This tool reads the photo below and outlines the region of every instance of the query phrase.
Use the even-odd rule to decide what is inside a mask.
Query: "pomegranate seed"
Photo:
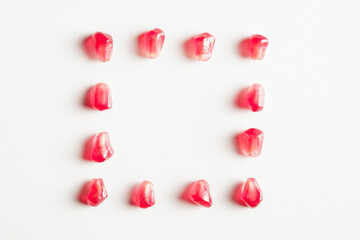
[[[213,48],[214,48],[215,40],[214,36],[208,33],[204,33],[197,35],[185,43],[185,47],[188,57],[201,61],[205,61],[209,60],[212,54]]]
[[[164,43],[165,37],[165,36],[164,32],[160,29],[157,28],[145,33],[144,33],[139,36],[139,51],[142,56],[153,59],[158,57],[162,49]]]
[[[268,45],[269,42],[267,38],[261,35],[252,35],[250,38],[250,43],[249,41],[250,49],[250,54],[252,59],[257,60],[261,60],[264,58],[266,49]]]
[[[237,99],[236,98],[236,103],[239,107],[251,109],[254,112],[258,112],[262,110],[264,106],[265,96],[265,92],[264,87],[260,84],[253,84],[253,85],[241,91]]]
[[[135,186],[132,193],[131,200],[132,204],[133,204],[142,208],[147,208],[153,206],[155,203],[154,188],[152,183],[148,181],[144,181],[139,185]]]
[[[212,203],[212,199],[210,193],[210,188],[208,182],[204,180],[199,180],[190,184],[186,189],[182,197],[185,200],[193,203],[207,208],[211,207]]]
[[[90,160],[94,161],[95,162],[102,162],[112,157],[112,156],[114,152],[110,143],[109,134],[106,132],[101,132],[92,137],[90,141],[91,145],[89,151],[90,149]]]
[[[92,87],[89,91],[87,97],[87,105],[90,107],[101,111],[112,108],[112,102],[111,93],[110,89],[108,85],[104,83],[99,83]]]
[[[242,183],[237,186],[234,193],[234,200],[238,203],[245,206],[254,208],[255,207],[259,205],[263,198],[263,195],[258,183],[254,178],[248,178],[245,183]]]
[[[80,201],[86,204],[93,206],[97,206],[103,202],[108,196],[102,179],[100,178],[98,179],[94,179],[90,181],[85,184],[80,195]]]
[[[264,106],[265,96],[265,92],[264,87],[260,84],[253,84],[252,86],[248,88],[247,95],[248,103],[250,107],[253,112],[257,112],[262,110]]]
[[[236,137],[236,145],[239,152],[240,153],[246,156],[255,157],[257,157],[261,152],[263,143],[264,135],[262,131],[258,129],[252,128],[251,128],[240,134]]]
[[[96,33],[86,39],[85,38],[84,45],[85,49],[89,57],[98,59],[102,62],[110,61],[111,57],[113,48],[113,40],[111,36],[111,35],[105,33],[97,32]]]

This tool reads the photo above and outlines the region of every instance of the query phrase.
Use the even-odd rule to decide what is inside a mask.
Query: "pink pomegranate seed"
[[[236,103],[239,107],[251,109],[253,112],[257,112],[261,111],[264,107],[265,96],[265,92],[264,87],[260,84],[253,84],[253,85],[247,88],[242,91],[241,92],[236,100]]]
[[[187,45],[187,51],[190,51],[192,55],[193,53],[193,58],[200,61],[208,61],[211,57],[215,42],[215,37],[208,33],[203,33],[193,37],[192,41],[188,47]]]
[[[250,49],[250,54],[252,59],[257,60],[261,60],[264,58],[266,49],[269,43],[267,38],[261,35],[254,35],[250,37],[250,43],[249,41]]]
[[[132,204],[133,204],[142,208],[147,208],[153,206],[155,203],[154,188],[152,183],[148,181],[144,181],[139,185],[135,186],[132,193]]]
[[[97,32],[96,33],[86,40],[86,48],[93,48],[93,50],[94,54],[90,53],[90,49],[87,49],[89,56],[96,55],[94,56],[102,62],[110,61],[111,57],[113,48],[113,40],[111,36],[111,35],[105,33]]]
[[[86,204],[93,206],[97,206],[103,202],[108,196],[102,179],[100,178],[98,179],[94,179],[90,181],[85,184],[80,195],[80,201]]]
[[[87,97],[88,98],[87,102],[88,101],[87,105],[91,106],[90,107],[101,111],[112,108],[112,102],[111,93],[110,89],[108,85],[104,83],[99,83],[90,89],[90,90]]]
[[[263,195],[258,183],[254,178],[248,178],[245,183],[243,183],[239,184],[235,190],[234,195],[234,200],[238,203],[248,207],[252,207],[253,208],[259,205],[263,198]]]
[[[90,160],[94,161],[95,162],[102,162],[108,159],[112,156],[114,152],[110,143],[109,134],[106,132],[101,132],[92,137],[91,142],[90,156]]]
[[[210,188],[208,182],[204,180],[199,180],[190,184],[186,189],[183,195],[183,199],[193,203],[207,208],[211,207],[212,203],[212,199],[210,193]]]
[[[250,109],[254,112],[257,112],[262,110],[264,106],[265,96],[265,92],[264,87],[260,84],[253,84],[252,86],[248,88],[247,93],[247,98]]]
[[[158,57],[162,49],[164,43],[165,37],[165,36],[164,32],[160,29],[157,28],[145,33],[144,33],[139,36],[139,51],[142,56],[153,59]]]
[[[262,131],[258,129],[252,128],[251,128],[240,134],[236,137],[236,145],[239,152],[240,153],[246,156],[255,157],[257,157],[261,152],[263,143],[264,135]]]

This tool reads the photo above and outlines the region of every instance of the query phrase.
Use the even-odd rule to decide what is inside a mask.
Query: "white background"
[[[359,239],[358,222],[360,212],[359,175],[360,93],[360,6],[358,1],[303,0],[299,1],[278,0],[270,1],[243,0],[225,1],[145,1],[84,1],[15,0],[0,2],[1,53],[0,64],[0,95],[1,111],[0,138],[0,239],[174,239]],[[101,131],[108,131],[115,151],[114,157],[101,165],[80,159],[84,142],[89,136]],[[88,60],[81,46],[82,38],[97,31],[109,33],[114,37],[114,52],[110,63]],[[233,138],[237,133],[252,127],[262,129],[266,135],[262,154],[256,159],[241,157],[234,151]],[[181,44],[192,36],[206,31],[217,37],[212,58],[207,62],[196,62],[186,58]],[[230,198],[234,186],[249,177],[256,178],[263,190],[264,200],[255,210],[235,205]],[[165,45],[159,59],[150,60],[139,57],[136,52],[136,36],[155,27],[163,29],[166,35]],[[201,178],[209,181],[214,202],[212,207],[207,209],[191,205],[180,200],[179,195],[188,183]],[[267,91],[264,111],[257,113],[236,108],[233,103],[238,91],[254,83],[261,83]],[[104,112],[93,111],[82,106],[85,90],[99,82],[105,82],[112,88],[114,108]],[[110,196],[97,208],[80,204],[76,199],[83,182],[102,176]],[[257,33],[267,36],[270,42],[265,58],[260,62],[242,58],[237,51],[239,40]],[[156,191],[156,206],[145,210],[128,205],[129,193],[134,184],[144,180],[152,180]]]

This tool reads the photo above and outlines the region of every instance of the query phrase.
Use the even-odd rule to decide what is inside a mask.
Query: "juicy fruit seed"
[[[105,33],[97,32],[86,39],[85,38],[84,45],[85,49],[90,58],[98,58],[101,62],[106,62],[110,60],[111,58],[113,47],[113,40],[111,36],[111,35]]]
[[[234,193],[234,201],[244,206],[251,207],[253,208],[259,205],[263,198],[263,195],[259,185],[257,181],[253,178],[248,178],[245,183],[242,183],[237,186]]]
[[[265,96],[265,92],[264,87],[260,84],[253,84],[253,85],[241,91],[239,95],[237,96],[236,100],[236,104],[238,107],[250,109],[254,112],[258,112],[262,110],[264,108]]]
[[[235,143],[236,141],[236,145],[238,152],[245,156],[253,157],[257,157],[261,152],[264,138],[264,135],[262,131],[258,129],[252,128],[236,136]]]
[[[254,84],[248,88],[247,93],[247,101],[250,108],[253,112],[257,112],[262,110],[264,106],[265,96],[265,92],[264,87],[260,84]]]
[[[264,58],[266,50],[267,47],[269,42],[267,38],[261,35],[255,34],[257,35],[252,35],[249,40],[250,54],[251,58],[255,60],[261,60]]]
[[[94,161],[95,162],[102,162],[112,157],[112,156],[114,152],[110,143],[109,133],[105,132],[101,132],[92,137],[91,141],[90,156],[90,160]]]
[[[211,57],[215,42],[215,37],[208,33],[203,33],[195,36],[185,43],[185,47],[186,53],[188,56],[190,58],[201,61],[208,61]]]
[[[80,201],[91,206],[97,206],[103,202],[108,196],[107,192],[104,185],[103,181],[100,177],[99,179],[94,179],[86,183],[83,188],[80,195]]]
[[[210,58],[211,57],[215,42],[215,37],[208,33],[203,33],[194,37],[195,54],[195,58],[198,60],[203,61],[208,61]]]
[[[111,93],[110,89],[108,85],[104,83],[98,83],[90,89],[87,95],[86,105],[94,109],[100,110],[101,111],[109,109],[111,109],[113,104],[112,103]]]
[[[164,43],[165,37],[165,36],[164,32],[160,29],[157,28],[145,33],[144,33],[139,36],[139,52],[142,56],[153,59],[158,57],[162,49]]]
[[[262,110],[264,108],[265,96],[265,92],[264,87],[260,84],[253,84],[253,85],[241,91],[236,98],[235,103],[238,107],[249,109],[250,109],[254,112],[258,112]]]
[[[185,200],[195,204],[201,206],[208,208],[212,206],[212,198],[210,192],[210,188],[208,182],[204,180],[199,180],[190,184],[186,189],[182,197]]]
[[[132,193],[131,200],[132,204],[137,206],[141,208],[147,208],[152,206],[156,203],[155,202],[154,188],[152,183],[148,181],[143,181],[140,185],[136,185],[133,190]]]

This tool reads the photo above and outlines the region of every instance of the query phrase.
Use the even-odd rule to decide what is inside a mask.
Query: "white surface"
[[[0,169],[0,239],[227,239],[358,239],[359,194],[360,74],[360,18],[358,1],[286,1],[238,1],[118,1],[24,1],[3,1],[0,5],[1,53],[0,66],[0,98],[2,114],[0,129],[0,153],[2,165]],[[100,30],[113,35],[115,47],[112,60],[105,64],[87,59],[81,47],[81,40],[87,35]],[[115,154],[107,163],[95,164],[80,159],[85,138],[104,130],[109,131]],[[232,140],[235,134],[250,127],[258,127],[266,133],[263,153],[257,159],[247,159],[235,153]],[[254,176],[263,188],[264,200],[257,209],[242,208],[233,203],[229,197],[235,183]],[[183,53],[182,43],[191,36],[206,31],[212,33],[217,39],[212,59],[205,63],[188,60]],[[141,33],[159,26],[166,34],[164,49],[157,61],[143,59],[136,54],[135,38]],[[200,177],[209,181],[214,201],[210,209],[196,207],[180,201],[178,197],[186,184]],[[233,104],[234,97],[242,88],[256,82],[263,84],[266,90],[266,104],[263,112],[257,113],[237,109]],[[104,112],[91,111],[81,105],[86,89],[99,82],[107,82],[113,90],[114,109]],[[95,177],[103,177],[110,197],[96,209],[82,205],[75,200],[82,183]],[[237,52],[237,44],[241,39],[255,33],[263,34],[271,40],[264,61],[256,62],[241,58]],[[128,201],[130,188],[136,183],[146,179],[153,181],[156,191],[156,206],[145,210],[129,206]]]

